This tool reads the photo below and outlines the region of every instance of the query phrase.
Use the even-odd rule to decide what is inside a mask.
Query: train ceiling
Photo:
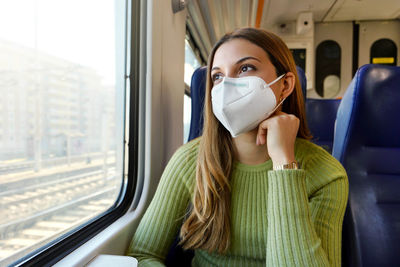
[[[205,59],[213,45],[223,34],[236,28],[249,26],[269,29],[277,25],[296,20],[300,12],[313,12],[314,22],[351,21],[378,20],[400,19],[400,0],[300,0],[189,0],[187,5],[188,13],[187,26]]]

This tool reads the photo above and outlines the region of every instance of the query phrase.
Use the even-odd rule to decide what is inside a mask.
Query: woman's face
[[[260,47],[244,39],[233,39],[221,45],[215,53],[213,63],[211,70],[211,77],[214,86],[221,82],[224,77],[236,78],[250,76],[257,76],[263,79],[266,83],[270,83],[277,78],[276,72],[275,68],[269,59],[266,52]],[[282,95],[283,85],[284,78],[270,86],[276,97],[277,102],[279,101]]]

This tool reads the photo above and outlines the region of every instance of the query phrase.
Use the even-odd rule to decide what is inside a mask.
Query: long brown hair
[[[224,43],[234,39],[244,39],[264,49],[275,68],[277,76],[290,72],[294,73],[296,78],[294,91],[287,98],[283,104],[282,111],[294,115],[299,118],[300,124],[297,136],[309,140],[311,136],[306,122],[303,96],[293,56],[284,42],[276,35],[261,29],[249,28],[241,28],[225,35],[219,40],[213,48],[208,60],[206,91],[204,113],[204,124],[202,136],[200,141],[196,171],[196,183],[193,196],[192,205],[189,215],[181,227],[181,243],[185,249],[193,249],[200,248],[210,252],[217,251],[221,253],[227,251],[230,245],[230,189],[229,178],[231,174],[233,163],[233,148],[231,135],[215,117],[212,110],[211,97],[212,82],[211,77],[211,70],[216,50]]]

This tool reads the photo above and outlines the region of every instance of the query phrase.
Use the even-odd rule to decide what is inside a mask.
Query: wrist
[[[293,163],[291,162],[296,162],[296,160],[294,156],[294,155],[290,156],[284,156],[273,158],[271,158],[273,163],[273,166],[283,165]]]

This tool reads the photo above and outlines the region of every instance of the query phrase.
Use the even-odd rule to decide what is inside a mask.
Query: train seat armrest
[[[111,266],[128,267],[134,267],[138,266],[138,261],[134,257],[128,256],[108,255],[103,255],[98,255],[91,261],[85,266],[92,267],[107,267]]]

